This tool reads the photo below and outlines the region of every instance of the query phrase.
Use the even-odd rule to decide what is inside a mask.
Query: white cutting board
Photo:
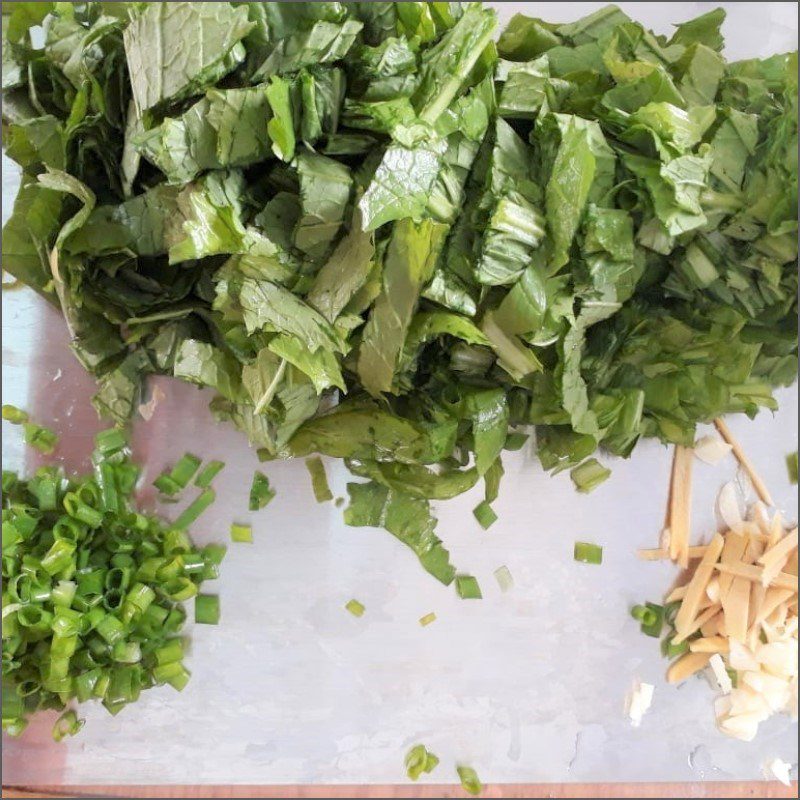
[[[668,687],[657,642],[641,635],[627,611],[634,602],[659,599],[677,575],[673,566],[639,562],[634,549],[656,545],[664,511],[671,451],[655,442],[642,443],[629,461],[608,460],[614,476],[589,497],[576,494],[567,475],[546,476],[529,450],[508,456],[495,527],[483,533],[471,515],[481,489],[439,506],[439,531],[459,569],[478,576],[485,600],[464,602],[421,570],[413,554],[384,531],[344,527],[340,508],[315,504],[302,462],[265,465],[279,496],[265,511],[247,513],[247,493],[257,461],[244,438],[230,427],[214,424],[206,408],[209,395],[172,380],[158,379],[167,396],[150,422],[135,427],[135,453],[149,480],[186,450],[228,462],[216,483],[220,499],[194,528],[198,541],[226,541],[232,519],[253,523],[255,544],[231,545],[217,585],[223,607],[221,626],[194,628],[190,665],[194,678],[180,695],[168,687],[145,692],[139,702],[112,719],[100,705],[80,709],[88,724],[78,737],[56,745],[50,738],[51,715],[42,715],[19,740],[3,740],[3,778],[5,784],[280,783],[403,783],[403,756],[411,745],[422,741],[442,759],[430,782],[452,783],[454,762],[474,765],[484,782],[675,781],[758,779],[763,762],[777,756],[797,764],[797,726],[784,717],[771,720],[751,745],[727,739],[715,730],[711,688],[703,678]],[[28,290],[3,294],[3,401],[25,406],[39,422],[53,422],[63,439],[59,452],[71,468],[85,469],[97,420],[88,402],[94,386],[67,349],[62,320]],[[778,391],[781,411],[730,421],[780,507],[796,518],[798,496],[788,480],[783,456],[797,447],[797,391]],[[765,55],[797,47],[796,5],[789,3],[722,3],[730,13],[724,28],[729,59]],[[713,499],[720,485],[737,473],[730,458],[714,469],[697,463],[694,514],[697,538],[714,529]],[[620,3],[623,9],[659,32],[715,6],[711,3]],[[601,6],[595,3],[497,3],[502,23],[517,11],[568,22]],[[639,729],[632,729],[623,712],[624,697],[635,677],[656,684],[653,706]],[[605,562],[599,567],[576,564],[571,557],[575,539],[603,544]],[[25,456],[16,431],[3,423],[3,466],[20,466]],[[18,181],[14,165],[3,157],[3,221],[8,217]],[[345,495],[346,470],[333,461],[327,467],[335,495]],[[492,574],[507,564],[516,585],[502,594]],[[356,620],[342,608],[354,596],[367,606],[364,617]],[[437,622],[423,629],[417,619],[434,610]]]

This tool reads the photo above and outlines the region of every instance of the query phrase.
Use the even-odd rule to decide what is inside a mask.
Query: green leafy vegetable
[[[269,480],[265,474],[257,470],[254,472],[249,497],[249,510],[252,511],[260,510],[268,505],[277,493],[270,486]]]
[[[345,515],[356,524],[389,526],[446,583],[455,573],[437,536],[430,502],[453,497],[484,481],[484,496],[473,512],[485,529],[495,522],[503,451],[521,447],[524,426],[535,425],[535,452],[546,471],[570,470],[578,488],[588,492],[608,474],[594,459],[602,452],[628,458],[643,437],[691,446],[698,426],[726,414],[776,408],[771,389],[793,383],[797,370],[797,54],[726,62],[720,8],[676,25],[671,38],[651,32],[612,5],[567,24],[516,14],[495,43],[496,14],[479,3],[14,3],[4,25],[3,146],[22,171],[19,193],[3,233],[3,269],[62,310],[75,355],[99,382],[94,407],[121,427],[137,412],[150,375],[169,375],[211,390],[213,415],[240,428],[264,459],[321,455],[342,458],[362,483]],[[158,479],[164,492],[178,492],[169,474]]]

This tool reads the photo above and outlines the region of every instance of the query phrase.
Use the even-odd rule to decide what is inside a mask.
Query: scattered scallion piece
[[[194,482],[195,486],[201,488],[205,488],[209,487],[216,476],[225,466],[225,462],[218,460],[212,460],[206,464],[198,474]]]
[[[514,585],[513,578],[508,568],[504,565],[494,570],[494,575],[501,591],[506,592],[510,590]]]
[[[253,543],[252,526],[234,523],[231,526],[231,537],[232,541],[242,543]]]
[[[419,618],[419,624],[424,627],[429,625],[436,620],[436,615],[433,611]]]
[[[206,488],[201,493],[179,516],[173,524],[176,529],[184,530],[190,526],[214,501],[216,497],[214,490],[210,488]]]
[[[201,465],[201,460],[190,453],[185,453],[172,468],[169,473],[163,473],[153,482],[162,494],[171,495],[176,494],[187,486]]]
[[[365,606],[356,599],[350,599],[345,605],[345,609],[349,612],[356,617],[362,617],[365,612]]]
[[[49,428],[30,422],[23,423],[25,441],[29,445],[40,452],[47,455],[51,454],[54,450],[59,440],[57,435]]]
[[[56,721],[53,727],[52,732],[53,739],[57,742],[61,741],[67,736],[73,736],[79,732],[86,721],[78,718],[76,712],[70,709],[64,712]]]
[[[208,624],[215,625],[219,623],[220,615],[220,603],[218,595],[199,594],[195,599],[195,622],[201,624]]]
[[[601,546],[595,544],[582,542],[575,542],[574,547],[574,560],[578,562],[597,565],[602,564],[603,550]]]
[[[405,757],[405,765],[408,777],[413,781],[417,781],[423,773],[431,773],[439,763],[439,758],[435,755],[427,750],[424,745],[418,744],[411,748]]]
[[[600,464],[595,458],[590,458],[571,470],[570,476],[577,490],[582,493],[588,493],[607,480],[611,473],[609,469]]]
[[[661,642],[661,651],[663,656],[670,659],[676,658],[689,651],[689,640],[684,640],[678,644],[674,644],[671,636],[666,636]]]
[[[482,599],[482,594],[477,579],[469,575],[457,575],[455,578],[457,594],[463,599]]]
[[[28,413],[10,404],[2,404],[2,419],[13,424],[22,424],[29,421],[29,417]]]
[[[306,459],[305,463],[311,477],[312,488],[315,498],[318,503],[326,502],[333,499],[333,495],[330,489],[324,464],[322,460],[319,456],[313,456]]]
[[[794,451],[786,456],[786,462],[790,483],[794,484],[798,484],[798,451]]]
[[[216,577],[225,549],[212,545],[196,550],[185,530],[138,511],[132,498],[140,469],[131,462],[125,435],[113,430],[98,434],[92,459],[94,474],[68,479],[61,468],[42,467],[28,480],[4,471],[3,522],[3,730],[18,735],[38,709],[65,709],[52,731],[56,741],[77,732],[82,723],[74,710],[64,708],[71,702],[99,699],[112,715],[139,697],[141,690],[166,682],[180,691],[190,677],[182,663],[183,645],[177,636],[186,618],[179,601],[195,596],[204,579]],[[215,622],[219,615],[218,599],[209,595],[199,595],[197,603],[198,622]]]
[[[660,638],[663,627],[665,615],[665,610],[662,606],[647,602],[645,605],[636,605],[631,610],[631,615],[640,622],[641,631],[646,635],[656,638]]]
[[[478,795],[482,791],[483,787],[481,782],[476,772],[473,768],[465,766],[457,766],[456,770],[460,780],[461,784],[465,791],[472,795]]]
[[[271,488],[268,477],[263,473],[259,471],[255,471],[254,473],[249,496],[249,510],[254,511],[259,510],[267,506],[275,496],[275,491]]]
[[[495,512],[487,501],[482,501],[473,509],[473,513],[476,519],[483,529],[488,529],[498,518]]]

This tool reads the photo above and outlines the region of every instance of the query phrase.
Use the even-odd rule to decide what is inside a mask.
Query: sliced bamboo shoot
[[[677,683],[706,667],[710,660],[712,653],[697,653],[689,652],[682,656],[670,666],[667,672],[667,680],[671,683]]]

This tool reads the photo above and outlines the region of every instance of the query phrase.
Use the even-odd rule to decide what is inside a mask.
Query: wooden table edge
[[[283,798],[299,799],[307,798],[455,798],[468,796],[460,786],[448,784],[340,785],[169,785],[24,786],[2,786],[2,798]],[[786,798],[798,796],[798,785],[795,780],[790,788],[774,781],[756,781],[742,782],[657,783],[619,783],[603,784],[581,783],[555,784],[494,784],[486,786],[480,797],[495,798]]]

